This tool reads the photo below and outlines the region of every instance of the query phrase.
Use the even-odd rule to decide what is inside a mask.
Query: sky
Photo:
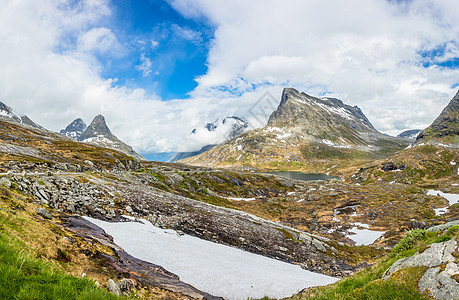
[[[193,151],[207,144],[223,142],[228,129],[221,125],[214,133],[203,129],[206,124],[233,115],[246,119],[250,128],[261,127],[278,103],[283,87],[293,87],[312,96],[336,97],[351,105],[358,105],[376,128],[383,133],[394,135],[408,129],[422,129],[430,125],[459,89],[459,1],[452,0],[165,0],[1,0],[0,5],[0,100],[50,130],[58,131],[80,116],[88,125],[94,116],[103,113],[112,132],[144,156],[160,152]],[[266,98],[275,103],[262,108],[264,119],[254,112]],[[195,127],[198,133],[189,135]]]

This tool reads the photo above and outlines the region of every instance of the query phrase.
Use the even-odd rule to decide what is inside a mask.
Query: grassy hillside
[[[44,218],[36,212],[39,206],[33,203],[33,199],[14,190],[0,187],[0,299],[120,299],[106,291],[105,285],[109,278],[119,281],[129,275],[111,268],[99,257],[106,255],[114,255],[113,250],[101,244],[95,239],[85,240],[63,227],[59,212],[53,212],[54,217],[50,220]],[[187,297],[157,288],[150,287],[146,288],[138,286],[132,294],[136,294],[145,299],[183,299]],[[84,272],[86,277],[82,278]]]
[[[418,283],[427,268],[425,267],[413,267],[400,270],[391,278],[387,280],[381,279],[384,272],[396,261],[402,258],[413,256],[415,253],[422,252],[430,245],[434,243],[439,243],[453,239],[458,239],[459,235],[459,226],[456,225],[442,232],[436,233],[419,229],[415,229],[406,233],[404,238],[394,247],[390,254],[382,258],[372,266],[334,284],[324,287],[319,287],[310,289],[290,298],[291,300],[310,299],[321,299],[325,300],[332,299],[359,299],[363,300],[372,299],[379,299],[383,300],[396,299],[431,299],[428,295],[420,293],[418,287]]]

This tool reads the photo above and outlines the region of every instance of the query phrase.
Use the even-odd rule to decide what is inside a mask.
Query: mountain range
[[[350,106],[335,98],[317,98],[298,91],[292,88],[285,88],[282,94],[279,106],[270,116],[267,125],[261,128],[246,132],[216,147],[197,156],[188,158],[182,161],[196,165],[231,165],[238,164],[242,165],[263,166],[275,165],[280,162],[290,162],[304,165],[309,160],[313,158],[316,162],[322,160],[340,160],[358,156],[368,156],[375,157],[392,153],[409,145],[410,141],[404,138],[396,138],[385,135],[377,131],[368,119],[357,106]]]
[[[73,121],[64,129],[59,132],[61,134],[80,142],[116,150],[140,160],[145,160],[142,156],[135,152],[131,147],[120,140],[111,132],[106,123],[105,118],[101,115],[97,115],[87,127],[83,120],[79,118]]]

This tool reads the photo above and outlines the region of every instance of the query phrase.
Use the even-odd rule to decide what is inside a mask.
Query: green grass
[[[96,286],[94,282],[86,278],[79,278],[66,274],[55,266],[48,262],[34,257],[27,251],[27,247],[13,238],[7,235],[0,224],[0,299],[64,299],[68,300],[73,299],[119,299],[119,297],[115,296]]]
[[[406,232],[406,236],[393,249],[391,253],[380,260],[374,265],[340,281],[330,286],[313,288],[291,298],[295,300],[302,299],[347,299],[376,299],[431,299],[417,291],[417,284],[427,268],[423,267],[407,268],[399,271],[386,281],[381,279],[384,272],[396,261],[404,257],[408,257],[414,255],[417,251],[421,252],[427,248],[433,243],[438,243],[446,241],[459,236],[459,226],[457,225],[439,233],[430,232],[420,229],[415,229]]]

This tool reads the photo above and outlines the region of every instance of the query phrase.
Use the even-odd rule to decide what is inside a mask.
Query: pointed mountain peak
[[[36,128],[44,130],[44,128],[34,122],[28,117],[25,115],[19,115],[14,111],[15,110],[2,102],[0,102],[0,118],[8,121],[17,123],[30,126]]]
[[[73,121],[64,129],[60,131],[60,134],[64,135],[75,140],[78,140],[87,127],[85,123],[81,118],[78,118]]]
[[[133,150],[132,147],[119,140],[116,136],[112,134],[106,123],[104,116],[98,114],[92,121],[77,140],[86,143],[102,147],[113,149],[122,152],[139,160],[145,160],[144,158]]]
[[[307,94],[298,92],[295,88],[284,88],[282,95],[280,104],[276,111],[272,113],[268,121],[268,125],[275,126],[280,126],[287,123],[293,124],[294,123],[302,124],[310,128],[316,128],[333,123],[337,125],[343,125],[361,131],[371,131],[376,132],[376,130],[367,118],[357,106],[352,106],[345,104],[339,99],[326,97],[321,99]]]
[[[82,135],[77,139],[81,141],[90,138],[96,138],[94,137],[102,136],[108,138],[116,138],[111,132],[107,125],[104,117],[100,114],[94,118],[90,124],[84,131]]]
[[[22,120],[20,116],[10,107],[4,103],[2,102],[0,102],[0,116],[1,116],[6,119],[11,119],[9,120],[15,122],[19,123],[22,123]]]

